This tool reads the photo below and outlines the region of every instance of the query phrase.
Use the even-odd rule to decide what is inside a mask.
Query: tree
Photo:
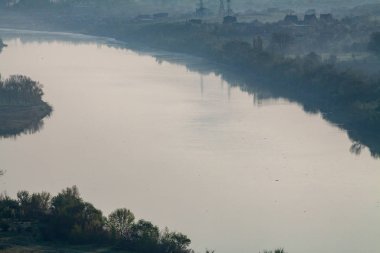
[[[131,235],[131,231],[135,217],[133,213],[129,210],[124,208],[122,209],[118,209],[111,213],[108,218],[107,222],[107,226],[111,233],[117,238],[130,239]]]
[[[39,82],[35,81],[28,77],[20,75],[12,75],[7,79],[1,82],[0,83],[0,101],[2,101],[11,104],[30,104],[37,103],[41,102],[42,97],[44,93],[43,94],[42,86]]]
[[[263,41],[261,37],[262,36],[255,36],[253,39],[253,48],[255,51],[259,51],[259,52],[263,51]]]
[[[51,204],[51,220],[47,232],[54,233],[53,236],[59,239],[68,240],[76,242],[88,242],[98,238],[103,233],[104,221],[101,211],[95,208],[92,204],[84,202],[81,198],[78,190],[76,186],[74,186],[63,191],[52,199]]]
[[[283,32],[279,32],[277,33],[273,33],[272,35],[271,42],[272,46],[277,47],[281,50],[283,50],[285,49],[293,42],[294,38],[288,33]]]
[[[139,251],[142,252],[153,252],[158,251],[158,247],[159,237],[160,235],[158,227],[153,225],[150,221],[140,220],[132,226],[131,241],[134,249]]]
[[[190,251],[188,248],[191,242],[191,240],[186,236],[180,233],[174,232],[170,232],[166,227],[165,229],[161,235],[160,242],[162,250],[165,253],[185,253]]]
[[[376,33],[372,33],[370,39],[368,46],[368,48],[371,52],[372,51],[377,54],[380,54],[380,32],[374,32]]]
[[[32,219],[42,219],[48,214],[50,207],[50,198],[51,200],[50,194],[45,192],[39,193],[34,193],[31,195],[26,191],[21,191],[17,193],[18,201],[20,206],[21,212],[22,217],[27,220]]]

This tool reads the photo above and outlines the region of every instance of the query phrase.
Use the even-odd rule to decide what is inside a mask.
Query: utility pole
[[[231,6],[231,0],[227,0],[227,16],[232,16],[233,12]]]
[[[226,14],[224,4],[224,0],[220,0],[219,13],[219,17],[223,18],[225,15]]]

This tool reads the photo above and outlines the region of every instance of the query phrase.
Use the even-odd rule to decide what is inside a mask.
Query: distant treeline
[[[13,199],[4,195],[0,197],[0,230],[3,232],[26,233],[35,238],[46,241],[55,241],[72,244],[93,244],[101,246],[113,246],[118,249],[147,253],[155,252],[158,253],[188,253],[193,251],[189,247],[191,240],[186,236],[177,232],[171,232],[167,229],[161,230],[150,222],[143,220],[135,220],[134,214],[128,209],[118,209],[113,212],[106,218],[101,211],[82,199],[76,186],[65,189],[54,197],[45,192],[31,194],[26,191],[22,191],[17,194],[17,198]]]

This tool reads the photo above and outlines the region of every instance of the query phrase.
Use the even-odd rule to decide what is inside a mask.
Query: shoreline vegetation
[[[0,195],[0,252],[116,252],[153,253],[195,253],[190,247],[191,241],[187,236],[177,232],[168,231],[168,227],[162,230],[150,222],[142,219],[136,220],[134,214],[126,208],[117,209],[105,217],[101,211],[81,198],[77,186],[65,189],[55,196],[45,192],[31,194],[25,190],[17,193],[18,198],[14,199],[4,194]],[[283,249],[278,249],[274,251],[264,251],[264,253],[285,253]],[[213,253],[214,251],[206,250],[206,253]]]
[[[150,252],[163,253],[188,253],[192,252],[188,247],[191,242],[185,235],[175,232],[171,232],[167,229],[161,230],[150,222],[143,220],[135,221],[135,215],[129,210],[124,208],[115,210],[107,217],[103,216],[102,212],[81,198],[77,187],[73,186],[64,190],[55,196],[45,192],[31,194],[25,191],[20,191],[17,195],[17,200],[4,195],[0,199],[0,235],[1,239],[0,249],[12,252],[22,245],[18,245],[17,238],[25,243],[29,241],[29,246],[42,245],[53,248],[58,247],[67,247],[86,246],[90,248],[87,252],[97,248],[110,248],[108,250],[146,253]]]
[[[0,137],[6,138],[9,137],[14,137],[24,133],[34,133],[43,127],[43,119],[51,115],[52,107],[47,103],[42,100],[43,92],[41,84],[25,76],[19,75],[14,75],[4,80],[0,79]]]

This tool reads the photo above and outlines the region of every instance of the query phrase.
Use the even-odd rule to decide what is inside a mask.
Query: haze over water
[[[77,185],[83,197],[107,214],[118,207],[128,207],[138,216],[186,234],[193,240],[192,247],[202,253],[205,248],[215,249],[217,253],[239,252],[244,253],[283,247],[290,253],[376,252],[380,247],[380,160],[373,159],[366,149],[358,157],[349,152],[351,143],[345,132],[329,124],[318,115],[306,114],[299,105],[282,100],[264,100],[259,102],[250,95],[228,84],[213,74],[203,75],[189,71],[183,66],[165,62],[159,63],[153,56],[108,46],[103,39],[61,34],[55,40],[23,43],[16,35],[4,39],[9,46],[0,54],[0,73],[5,77],[11,74],[24,74],[44,84],[45,98],[55,109],[50,119],[45,119],[44,128],[38,133],[0,141],[0,168],[7,172],[0,180],[0,190],[14,196],[20,190],[57,192],[68,186]],[[181,55],[166,55],[174,57],[192,61]],[[28,38],[34,34],[23,34],[23,42]],[[151,52],[157,56],[164,53]]]

